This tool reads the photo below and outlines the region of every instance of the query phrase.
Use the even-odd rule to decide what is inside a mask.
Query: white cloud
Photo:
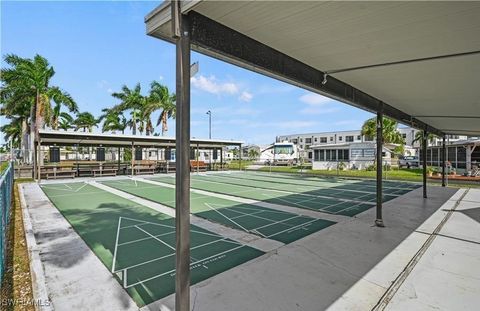
[[[252,100],[253,96],[253,94],[252,94],[247,91],[243,91],[239,97],[239,100],[245,102],[250,102]]]
[[[214,94],[218,95],[223,94],[229,94],[231,95],[239,93],[239,86],[232,82],[219,82],[214,76],[206,77],[201,75],[197,77],[191,77],[191,83],[195,88]]]
[[[333,101],[333,100],[327,97],[313,93],[306,93],[299,98],[299,100],[309,105],[314,106],[319,106],[324,105]]]

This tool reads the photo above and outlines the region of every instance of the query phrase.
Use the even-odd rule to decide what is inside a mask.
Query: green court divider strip
[[[335,222],[310,217],[249,204],[241,203],[221,198],[190,192],[191,210],[195,215],[226,226],[241,230],[285,243],[290,243],[334,224]],[[105,185],[160,204],[175,208],[175,192],[174,188],[166,187],[138,181],[128,180],[112,180],[100,182]]]
[[[47,196],[101,261],[115,276],[139,307],[146,305],[173,293],[175,288],[174,252],[175,240],[175,223],[174,219],[151,209],[85,183],[70,183],[66,184],[50,184],[41,186]],[[194,284],[264,254],[258,250],[192,225],[191,229],[191,282]]]
[[[251,199],[277,204],[284,205],[317,211],[348,216],[353,216],[374,206],[372,203],[368,203],[344,201],[332,198],[322,198],[313,196],[309,196],[298,193],[290,194],[274,190],[266,189],[261,189],[218,182],[210,182],[203,180],[199,180],[192,178],[191,183],[191,187],[197,189],[211,192],[224,194]],[[175,184],[175,179],[167,176],[165,177],[154,177],[149,179],[165,183]]]

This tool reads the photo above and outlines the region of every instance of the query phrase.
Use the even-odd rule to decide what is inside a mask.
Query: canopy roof
[[[175,138],[170,137],[154,136],[125,135],[121,134],[106,134],[78,132],[39,130],[41,145],[48,145],[70,146],[75,145],[119,147],[131,147],[133,142],[134,146],[148,147],[175,147]],[[207,139],[201,139],[191,138],[191,147],[208,148],[220,148],[224,146],[240,146],[244,143],[242,141]]]
[[[403,123],[441,135],[445,133],[477,136],[480,132],[480,98],[479,94],[480,58],[480,2],[426,2],[304,1],[183,1],[182,11],[189,16],[192,48],[200,52],[330,97],[373,112],[383,110],[385,114]],[[172,42],[169,2],[165,2],[146,17],[147,34]]]

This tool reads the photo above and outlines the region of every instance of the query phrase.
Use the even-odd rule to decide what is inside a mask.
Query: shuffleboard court
[[[175,288],[175,219],[88,184],[84,183],[68,183],[63,184],[42,184],[41,188],[74,229],[115,277],[140,307],[162,298],[174,292]],[[193,225],[190,227],[191,239],[191,282],[194,284],[264,254],[260,251]]]
[[[318,231],[335,224],[335,222],[272,209],[250,204],[241,203],[213,196],[206,195],[190,192],[191,211],[195,215],[223,225],[258,235],[262,237],[279,241],[285,243],[290,243]],[[170,207],[175,208],[175,189],[163,186],[130,179],[104,181],[100,182],[105,185]]]
[[[320,187],[326,187],[341,190],[362,191],[374,193],[376,192],[376,182],[371,180],[359,179],[351,179],[332,177],[321,177],[296,175],[281,173],[242,172],[237,172],[233,173],[221,173],[217,175],[234,177],[237,179],[241,179],[265,181],[269,181],[277,183],[293,185],[302,185]],[[422,186],[416,183],[396,181],[383,181],[383,190],[384,194],[402,195]]]
[[[191,179],[220,182],[230,184],[264,189],[277,190],[331,198],[337,198],[368,202],[376,202],[376,195],[374,192],[357,190],[353,190],[346,188],[341,188],[333,187],[327,182],[320,183],[316,186],[308,185],[288,184],[274,181],[270,181],[253,179],[248,179],[236,178],[236,174],[226,175],[211,174],[207,175],[193,175]],[[383,201],[386,202],[399,196],[400,195],[388,194],[383,194]]]
[[[290,206],[317,211],[348,216],[353,216],[374,206],[374,203],[362,201],[357,201],[335,198],[318,196],[300,193],[288,193],[284,191],[258,188],[240,185],[231,184],[219,181],[198,179],[192,175],[191,187],[197,189],[251,199],[277,204]],[[155,177],[149,178],[152,180],[171,184],[175,184],[175,179],[169,176]]]

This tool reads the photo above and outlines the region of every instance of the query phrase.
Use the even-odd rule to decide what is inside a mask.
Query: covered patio
[[[36,143],[36,150],[40,150],[40,156],[35,158],[35,176],[39,179],[45,179],[65,177],[104,176],[149,174],[174,172],[176,168],[175,138],[156,136],[143,136],[116,134],[108,134],[39,130],[40,141]],[[191,171],[222,170],[227,168],[224,148],[228,147],[240,149],[243,142],[230,140],[206,139],[195,139],[191,140],[188,154]],[[200,157],[201,151],[209,156],[209,158]]]
[[[190,54],[193,50],[377,114],[376,157],[379,164],[382,160],[382,119],[386,116],[423,131],[423,191],[421,200],[427,202],[436,198],[427,196],[427,139],[429,132],[443,138],[441,153],[443,187],[445,184],[445,162],[446,157],[445,138],[446,134],[479,135],[480,106],[477,89],[477,78],[480,72],[480,2],[338,2],[316,1],[307,2],[289,1],[166,1],[146,16],[146,30],[148,35],[177,44],[177,150],[181,150],[178,160],[176,198],[181,209],[177,209],[177,281],[175,309],[190,311],[189,271],[189,199],[190,183],[187,152],[190,145]],[[375,225],[383,228],[382,203],[382,167],[377,165],[377,204]]]

